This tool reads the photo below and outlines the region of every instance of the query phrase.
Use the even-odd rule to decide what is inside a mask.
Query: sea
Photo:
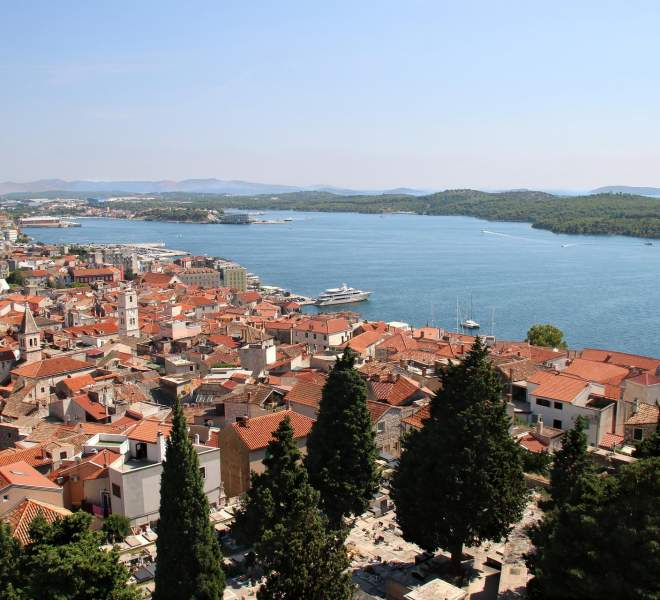
[[[277,224],[228,225],[151,222],[94,218],[79,219],[83,227],[60,229],[25,229],[25,234],[45,243],[120,243],[163,242],[169,248],[201,255],[220,256],[237,261],[261,278],[262,283],[281,287],[310,297],[343,283],[373,293],[368,301],[331,309],[350,309],[370,320],[401,321],[415,326],[432,325],[455,331],[459,321],[469,315],[481,324],[480,332],[500,339],[521,340],[533,323],[551,323],[562,329],[570,346],[603,348],[660,357],[660,243],[631,237],[611,236],[563,235],[536,229],[525,223],[491,222],[461,216],[426,216],[407,214],[367,214],[276,211],[258,215],[259,220],[292,220]]]

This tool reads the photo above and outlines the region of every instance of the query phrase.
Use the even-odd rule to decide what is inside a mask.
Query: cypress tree
[[[238,526],[253,535],[258,557],[266,572],[266,581],[257,593],[260,600],[286,600],[294,598],[309,600],[346,600],[352,597],[350,577],[347,571],[349,564],[343,542],[343,532],[326,530],[327,521],[318,508],[319,494],[309,483],[300,452],[295,444],[290,420],[287,416],[279,425],[267,447],[264,473],[253,477],[253,483],[238,518]]]
[[[370,415],[367,405],[366,383],[354,368],[355,355],[348,347],[335,364],[323,389],[317,420],[308,438],[306,464],[312,485],[320,492],[322,509],[327,516],[332,527],[341,527],[343,517],[362,514],[366,510],[373,495],[377,491],[379,475],[375,462],[377,455]]]
[[[225,580],[221,565],[221,555],[217,539],[209,519],[209,505],[205,494],[197,454],[189,440],[186,422],[179,399],[174,403],[172,429],[167,443],[166,458],[163,464],[160,492],[160,520],[158,525],[157,554],[154,600],[219,600],[223,594]]]
[[[533,578],[528,585],[529,597],[535,600],[595,600],[605,598],[615,598],[623,600],[654,600],[660,597],[660,546],[659,542],[660,520],[660,457],[639,461],[623,468],[615,476],[599,477],[592,472],[578,478],[567,501],[546,512],[542,521],[530,530],[530,538],[535,548],[526,558]]]
[[[260,474],[252,473],[251,486],[244,498],[240,509],[237,513],[231,532],[240,544],[253,545],[262,540],[268,530],[283,522],[290,513],[294,499],[293,490],[298,490],[308,477],[302,464],[302,456],[294,440],[293,431],[288,415],[281,422],[267,446],[263,463],[266,469]]]
[[[586,422],[584,418],[580,416],[576,419],[573,429],[566,431],[563,437],[561,450],[555,453],[551,470],[550,485],[549,491],[554,505],[558,506],[568,501],[579,480],[593,472],[593,467],[587,452],[587,437],[585,433]]]
[[[421,430],[412,432],[404,441],[404,449],[392,482],[392,497],[396,505],[396,514],[405,539],[433,552],[442,547],[451,553],[452,569],[458,574],[462,572],[461,561],[464,545],[477,545],[484,541],[502,539],[521,516],[526,500],[526,494],[519,450],[509,435],[510,420],[506,413],[506,406],[501,397],[501,384],[497,374],[488,361],[485,344],[478,337],[462,364],[449,367],[442,377],[442,387],[431,403],[429,419]]]
[[[0,600],[13,600],[20,597],[16,589],[20,587],[19,580],[21,574],[19,565],[19,561],[21,556],[21,549],[17,540],[12,537],[9,524],[0,521]]]

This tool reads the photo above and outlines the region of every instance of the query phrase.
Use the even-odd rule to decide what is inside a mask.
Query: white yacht
[[[351,303],[363,301],[368,299],[371,293],[350,287],[349,288],[345,282],[340,288],[333,288],[327,289],[316,298],[314,304],[318,306],[325,306],[339,304]]]
[[[462,328],[471,330],[474,329],[479,329],[480,325],[477,321],[473,319],[472,312],[472,297],[470,294],[470,298],[469,313],[466,317],[460,324]]]

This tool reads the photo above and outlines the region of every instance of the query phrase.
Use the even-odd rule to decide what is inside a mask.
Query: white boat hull
[[[362,293],[351,295],[352,296],[329,298],[325,299],[319,298],[313,303],[317,306],[327,306],[341,304],[347,304],[359,302],[367,300],[372,292],[360,292]]]

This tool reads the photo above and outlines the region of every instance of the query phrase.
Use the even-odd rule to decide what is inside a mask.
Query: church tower
[[[136,337],[140,336],[138,317],[138,306],[137,291],[130,289],[120,293],[118,301],[119,333],[121,336]]]
[[[30,309],[26,304],[20,330],[18,336],[20,356],[24,362],[29,363],[40,361],[42,359],[41,342],[41,338],[38,327]]]

